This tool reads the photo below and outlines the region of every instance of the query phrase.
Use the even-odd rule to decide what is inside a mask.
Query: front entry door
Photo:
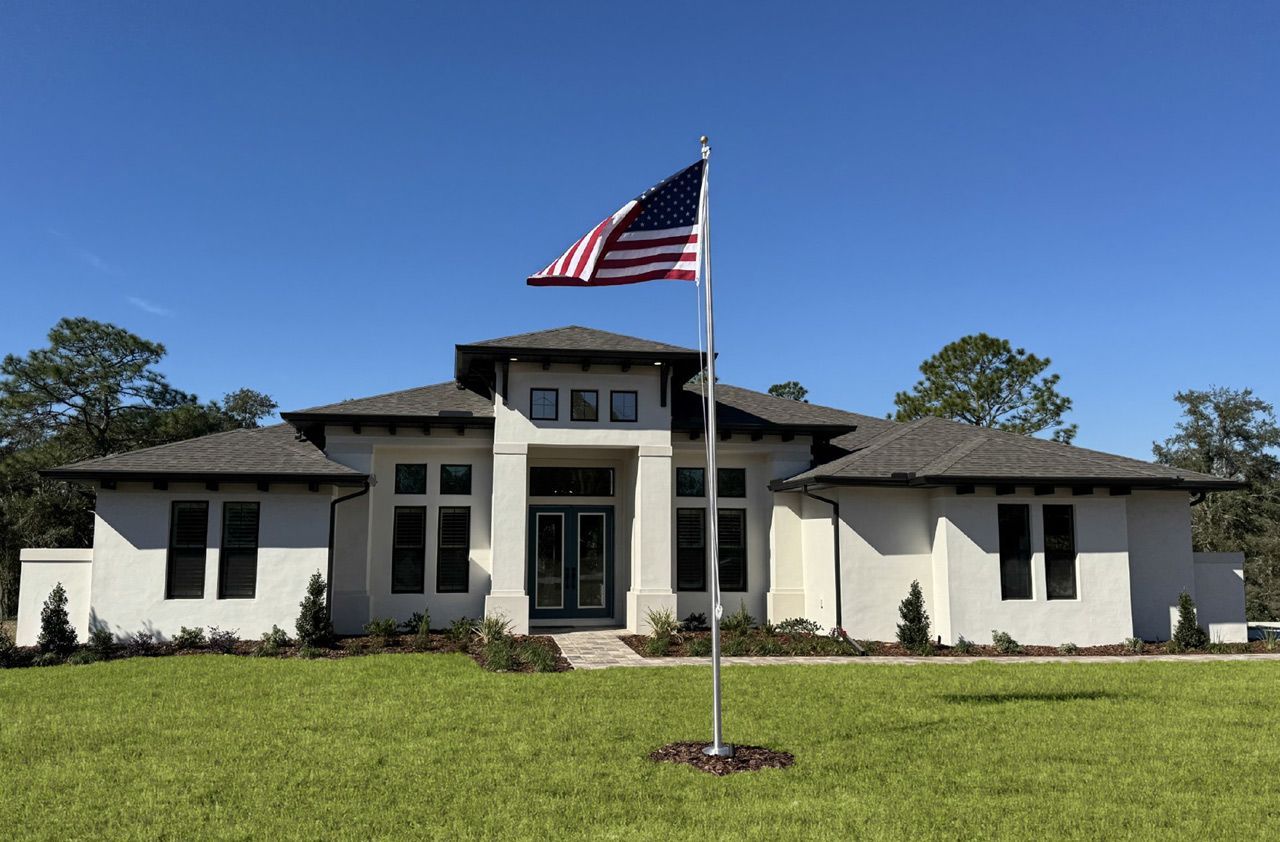
[[[530,506],[529,513],[528,557],[528,582],[531,618],[605,618],[613,616],[614,562],[614,512],[612,506]]]

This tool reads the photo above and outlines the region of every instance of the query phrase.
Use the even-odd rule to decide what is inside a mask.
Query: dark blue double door
[[[613,616],[614,565],[614,512],[612,506],[531,506],[529,510],[528,558],[528,582],[531,619],[609,618]]]

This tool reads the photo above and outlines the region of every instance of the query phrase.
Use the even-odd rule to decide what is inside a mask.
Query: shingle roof
[[[409,389],[282,413],[284,420],[295,421],[310,416],[367,416],[419,418],[492,418],[494,413],[491,400],[467,389],[459,389],[454,381],[448,381]]]
[[[881,423],[879,419],[830,407],[796,401],[718,382],[716,386],[717,423],[726,426],[769,426],[849,428],[860,427],[865,423],[873,425]],[[702,392],[701,384],[691,383],[684,386],[685,393],[701,396]],[[701,424],[700,412],[694,420]]]
[[[180,476],[217,478],[234,476],[241,477],[354,482],[364,479],[364,474],[327,458],[324,453],[309,442],[296,440],[294,429],[287,423],[267,427],[229,431],[139,450],[92,459],[43,471],[44,476],[69,479]]]
[[[558,351],[584,351],[614,353],[653,354],[699,354],[697,350],[655,341],[574,325],[469,343],[465,343],[460,347],[488,347],[514,349]]]
[[[902,424],[887,422],[893,426],[862,442],[852,453],[775,484],[779,487],[794,487],[808,482],[869,483],[958,484],[972,482],[1009,482],[1079,484],[1089,483],[1198,489],[1239,487],[1235,481],[1003,431],[980,428],[944,419],[929,417]]]

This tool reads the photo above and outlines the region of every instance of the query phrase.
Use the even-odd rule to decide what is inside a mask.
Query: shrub
[[[708,629],[707,620],[707,615],[704,613],[692,613],[682,621],[680,628],[682,632],[704,631]]]
[[[689,640],[686,645],[686,650],[690,656],[699,657],[708,657],[711,653],[712,643],[709,637],[697,637]]]
[[[1263,648],[1267,651],[1274,651],[1280,647],[1280,632],[1272,628],[1264,628],[1262,634],[1262,638]]]
[[[203,647],[206,642],[204,630],[198,627],[193,628],[183,626],[172,640],[178,650],[182,650],[197,649]]]
[[[746,635],[756,624],[756,619],[746,610],[744,601],[740,601],[740,606],[738,610],[723,617],[720,622],[720,628],[727,633],[733,635]]]
[[[1075,644],[1071,642],[1066,642],[1061,644],[1057,648],[1058,654],[1068,656],[1077,655],[1079,651],[1079,647]]]
[[[412,613],[409,619],[403,622],[400,629],[403,634],[416,635],[421,631],[429,628],[429,613],[425,611],[420,611]]]
[[[497,641],[509,640],[511,622],[503,614],[490,614],[481,619],[474,627],[473,632],[483,647]]]
[[[725,656],[742,656],[751,654],[751,639],[745,634],[734,634],[725,638],[722,642],[722,651]]]
[[[1124,639],[1123,646],[1128,654],[1142,654],[1144,647],[1144,642],[1141,638],[1133,637]]]
[[[1022,646],[1006,632],[996,630],[992,630],[992,637],[993,645],[997,652],[1004,654],[1013,654],[1022,653]]]
[[[211,651],[221,654],[232,654],[238,641],[238,630],[223,630],[215,626],[209,626],[207,636],[208,646]]]
[[[909,652],[920,654],[931,647],[930,634],[930,620],[925,608],[922,590],[918,581],[913,579],[906,598],[900,603],[899,612],[902,622],[897,625],[897,639]]]
[[[51,651],[38,654],[32,661],[32,666],[38,667],[53,666],[63,664],[65,660],[63,656],[56,652]]]
[[[380,646],[385,647],[392,645],[395,641],[398,625],[393,618],[374,618],[363,627],[366,634],[375,639]]]
[[[776,631],[781,634],[800,635],[818,635],[821,631],[821,626],[815,621],[805,618],[788,618],[777,624]]]
[[[117,647],[115,636],[104,624],[97,624],[90,630],[87,643],[87,647],[97,660],[106,660],[112,657]]]
[[[141,630],[132,634],[125,639],[123,646],[123,653],[125,657],[148,657],[156,654],[155,634],[149,631]]]
[[[755,640],[752,649],[752,654],[764,656],[769,656],[778,655],[783,653],[783,647],[777,638],[773,636],[765,636]]]
[[[670,638],[677,632],[680,625],[676,619],[673,611],[667,608],[656,609],[651,607],[646,613],[646,620],[650,626],[652,636],[656,638],[661,637]]]
[[[429,613],[425,612],[420,612],[412,616],[418,620],[411,630],[414,636],[413,642],[414,648],[420,651],[430,648],[430,624]]]
[[[526,642],[520,649],[520,660],[536,672],[556,672],[557,662],[556,657],[550,650],[543,646],[532,642]]]
[[[300,613],[295,626],[299,642],[303,645],[321,647],[330,647],[334,640],[334,631],[326,603],[327,583],[317,570],[309,579],[304,598],[299,605]]]
[[[459,645],[466,645],[470,640],[478,623],[475,619],[464,616],[455,619],[451,624],[447,633],[450,639]]]
[[[652,656],[665,656],[669,651],[671,644],[671,639],[670,635],[655,635],[646,639],[644,644],[645,654]]]
[[[15,642],[3,629],[0,629],[0,668],[5,668],[16,666],[18,661],[18,654]]]
[[[67,596],[62,584],[58,582],[52,590],[44,603],[41,613],[41,629],[37,642],[40,652],[45,654],[54,653],[64,658],[74,650],[77,644],[77,635],[69,620],[67,609]]]
[[[279,647],[283,647],[288,646],[291,642],[286,632],[279,627],[273,624],[271,631],[263,634],[262,639],[265,642],[270,642]]]
[[[297,650],[298,657],[306,659],[312,659],[324,657],[326,653],[325,649],[318,647],[303,645]]]
[[[1174,640],[1166,641],[1164,648],[1165,652],[1169,654],[1180,654],[1186,651],[1183,647]]]
[[[974,645],[962,636],[957,639],[957,643],[952,648],[955,653],[962,655],[971,655],[974,651]]]
[[[1195,650],[1204,648],[1208,642],[1208,636],[1204,629],[1198,625],[1195,602],[1187,592],[1183,590],[1178,597],[1179,619],[1172,639],[1184,650]]]
[[[85,665],[97,662],[99,658],[92,650],[86,649],[82,649],[75,652],[66,659],[66,663],[72,665]]]
[[[515,646],[513,640],[507,635],[488,638],[482,645],[482,652],[485,668],[491,671],[511,671],[515,665]]]

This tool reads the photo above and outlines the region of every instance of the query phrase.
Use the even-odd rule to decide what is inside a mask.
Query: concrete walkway
[[[898,665],[1000,663],[1124,663],[1157,661],[1184,662],[1280,660],[1280,653],[1244,654],[1151,655],[1143,656],[1015,656],[993,657],[948,656],[930,657],[848,656],[754,656],[722,657],[722,665],[748,665],[752,666],[798,664],[894,664]],[[623,642],[619,637],[626,632],[620,629],[593,629],[556,633],[552,636],[574,669],[600,669],[612,667],[653,667],[709,665],[709,657],[670,657],[652,658],[641,656]]]

